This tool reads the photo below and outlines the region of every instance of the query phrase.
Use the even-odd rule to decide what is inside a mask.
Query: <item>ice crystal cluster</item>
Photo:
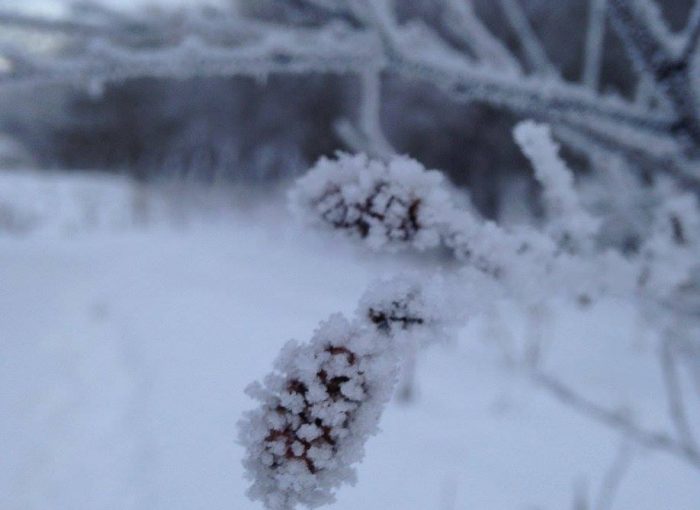
[[[340,153],[336,159],[322,158],[306,175],[299,179],[290,196],[293,209],[310,223],[328,226],[363,239],[374,249],[395,249],[406,245],[420,250],[440,245],[442,234],[441,230],[446,215],[451,208],[451,199],[443,176],[440,172],[427,170],[418,162],[406,157],[394,157],[388,163],[370,159],[365,154],[351,155]]]
[[[463,294],[460,289],[438,274],[429,278],[417,275],[380,280],[371,285],[360,301],[357,314],[372,323],[378,331],[396,336],[399,344],[402,344],[408,335],[413,335],[429,343],[449,337],[466,319],[464,307],[454,304],[459,301],[456,296]]]
[[[375,432],[384,406],[391,396],[395,384],[401,340],[400,336],[418,329],[441,328],[437,306],[427,306],[434,289],[425,297],[421,287],[405,279],[370,290],[363,299],[356,318],[351,321],[339,314],[333,315],[319,326],[309,343],[287,342],[275,363],[275,371],[266,377],[263,384],[253,383],[246,392],[260,403],[260,407],[248,413],[239,425],[240,441],[247,449],[244,463],[248,477],[253,481],[248,493],[253,500],[261,500],[269,510],[288,510],[299,504],[313,507],[334,501],[333,491],[343,483],[354,483],[355,473],[352,465],[363,458],[365,441]]]

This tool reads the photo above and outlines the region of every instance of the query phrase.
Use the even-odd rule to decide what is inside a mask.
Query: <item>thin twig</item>
[[[582,81],[586,86],[594,90],[598,89],[600,78],[602,52],[604,43],[605,29],[605,22],[606,18],[605,13],[607,0],[589,0],[589,15],[586,37],[584,57],[584,65]]]
[[[346,144],[356,152],[364,152],[373,157],[387,159],[397,153],[387,139],[381,125],[381,81],[380,70],[370,68],[360,73],[361,87],[361,95],[359,109],[359,119],[356,127],[344,118],[336,124],[336,130]]]
[[[679,375],[674,350],[674,339],[667,337],[662,341],[659,356],[664,379],[664,386],[667,397],[669,409],[669,414],[678,435],[678,439],[685,448],[696,455],[700,455],[698,446],[689,423],[686,410],[685,400]]]
[[[102,36],[119,33],[118,30],[99,24],[95,24],[72,20],[51,19],[7,11],[0,11],[0,26],[30,30],[35,32],[56,33],[73,36]]]
[[[638,444],[652,450],[662,451],[672,455],[684,461],[696,469],[700,469],[700,453],[691,450],[667,433],[647,430],[635,423],[621,412],[608,409],[584,397],[557,379],[540,371],[532,371],[532,379],[536,384],[566,406],[612,429],[623,433]]]
[[[695,1],[692,9],[689,18],[685,31],[685,39],[679,59],[685,61],[689,61],[698,49],[700,38],[700,1]]]
[[[527,59],[536,72],[548,75],[558,75],[557,69],[551,62],[542,44],[532,28],[530,23],[518,0],[499,0],[503,13],[516,34]]]
[[[606,472],[602,480],[595,506],[593,508],[596,510],[611,510],[616,496],[619,491],[621,484],[625,475],[628,471],[633,458],[633,448],[627,439],[623,437],[620,446],[612,463]]]
[[[700,149],[700,118],[694,113],[698,92],[693,84],[691,75],[689,71],[690,63],[687,59],[679,58],[673,53],[668,29],[660,16],[657,6],[647,0],[609,0],[609,9],[613,26],[640,73],[648,73],[653,79],[659,90],[666,95],[672,104],[677,118],[672,130],[680,141],[685,142],[685,150],[695,156]]]
[[[517,59],[499,39],[493,35],[475,13],[471,0],[443,0],[446,5],[445,23],[448,29],[464,43],[468,46],[478,59],[484,64],[495,68],[506,69],[516,73],[523,72]]]

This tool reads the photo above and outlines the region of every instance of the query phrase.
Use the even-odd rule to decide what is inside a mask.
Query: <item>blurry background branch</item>
[[[360,73],[361,87],[359,113],[359,118],[356,126],[346,119],[342,119],[337,122],[335,127],[340,137],[349,148],[356,152],[364,152],[373,157],[385,159],[397,153],[384,134],[381,124],[381,84],[380,71],[371,68]]]
[[[571,0],[560,12],[579,4],[585,14],[580,32],[586,35],[577,48],[567,42],[568,55],[579,54],[571,73],[563,68],[551,35],[535,26],[531,4],[513,0],[485,4],[463,0],[447,0],[404,3],[379,0],[268,0],[257,2],[241,0],[230,8],[167,9],[162,7],[121,12],[94,2],[69,3],[64,16],[54,17],[0,11],[0,25],[13,33],[42,34],[53,42],[47,51],[32,51],[32,44],[4,44],[2,54],[7,64],[0,75],[0,96],[12,97],[49,84],[68,86],[70,102],[76,91],[87,90],[95,102],[104,97],[94,91],[128,90],[135,81],[251,78],[260,82],[290,80],[307,76],[328,77],[349,85],[337,95],[359,96],[345,111],[326,112],[336,144],[380,156],[402,151],[435,159],[437,165],[448,163],[456,181],[471,182],[475,175],[463,176],[464,167],[428,144],[423,147],[409,127],[423,124],[402,122],[423,99],[408,104],[410,109],[399,107],[392,91],[402,87],[401,100],[415,94],[430,98],[432,108],[446,111],[430,120],[444,134],[446,121],[465,124],[451,105],[460,104],[470,113],[487,107],[509,116],[525,116],[541,120],[633,162],[629,167],[643,175],[662,172],[695,189],[699,189],[700,122],[690,67],[697,45],[700,15],[695,7],[684,30],[672,33],[654,1],[600,0]],[[621,41],[636,70],[625,77],[629,91],[610,86],[606,51]],[[12,115],[2,123],[19,136],[45,136],[39,129],[47,123],[28,125]],[[610,20],[620,39],[604,38],[606,19]],[[501,17],[508,21],[507,25],[489,23]],[[493,115],[493,127],[503,122]],[[631,91],[638,82],[636,98]]]
[[[583,396],[557,378],[539,371],[534,372],[533,379],[536,384],[562,403],[575,411],[604,425],[622,433],[628,438],[648,449],[664,451],[688,463],[696,469],[700,469],[700,452],[689,446],[683,441],[666,432],[646,430],[637,424],[622,410],[608,409]]]
[[[525,13],[519,3],[519,0],[499,0],[504,15],[509,22],[517,36],[526,56],[528,63],[537,73],[554,75],[558,74],[556,69],[547,56],[546,52],[538,37],[534,32]]]
[[[606,0],[590,0],[589,4],[588,21],[586,36],[583,75],[582,80],[585,85],[592,89],[598,89],[600,79],[602,52],[604,43],[605,25]]]

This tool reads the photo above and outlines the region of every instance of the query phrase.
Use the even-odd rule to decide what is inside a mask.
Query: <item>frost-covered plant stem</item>
[[[696,458],[700,459],[700,447],[689,423],[685,397],[679,375],[677,339],[673,331],[669,331],[661,343],[659,357],[668,403],[668,412],[676,430],[677,438],[686,450],[694,454]]]
[[[384,406],[392,394],[396,383],[400,355],[419,339],[427,336],[432,340],[442,335],[452,319],[441,305],[445,291],[439,279],[423,283],[405,279],[380,282],[362,298],[355,318],[351,322],[338,314],[321,324],[307,345],[291,341],[284,347],[275,364],[276,371],[266,377],[263,384],[254,383],[246,390],[249,395],[259,401],[260,407],[247,413],[240,423],[240,441],[246,448],[245,469],[252,484],[247,494],[254,500],[261,500],[269,510],[291,510],[298,505],[313,507],[334,501],[334,490],[344,483],[355,483],[354,465],[363,458],[365,441],[378,430],[378,423]]]
[[[375,433],[381,411],[394,386],[396,365],[393,337],[379,333],[371,324],[351,323],[337,314],[319,326],[310,344],[302,345],[292,341],[286,345],[276,363],[277,371],[266,378],[264,386],[256,383],[248,388],[247,393],[261,402],[261,408],[249,413],[240,426],[240,440],[248,449],[244,463],[252,483],[248,494],[253,499],[260,499],[269,510],[291,510],[298,504],[314,506],[333,501],[333,492],[342,482],[354,482],[354,475],[351,465],[362,458],[364,443],[369,435]]]
[[[411,355],[418,340],[429,343],[444,335],[445,327],[456,319],[487,314],[494,304],[506,298],[522,307],[531,320],[535,334],[526,347],[523,366],[530,380],[572,410],[623,435],[635,444],[674,455],[700,471],[700,453],[690,425],[676,359],[675,346],[665,340],[659,354],[674,432],[646,429],[627,413],[595,403],[544,369],[542,324],[549,301],[563,299],[583,308],[604,297],[620,297],[639,305],[641,314],[661,315],[670,327],[666,339],[678,334],[678,305],[697,295],[697,272],[700,268],[700,208],[695,198],[671,185],[660,190],[663,200],[656,206],[655,217],[637,253],[629,254],[598,245],[599,221],[584,208],[576,190],[573,174],[562,158],[547,126],[525,121],[515,128],[515,139],[532,164],[542,189],[547,212],[543,226],[508,229],[480,218],[467,208],[457,206],[440,172],[426,170],[420,163],[402,156],[379,162],[362,155],[337,154],[336,159],[323,159],[302,178],[290,193],[292,209],[307,223],[358,239],[374,250],[425,250],[448,247],[464,265],[452,275],[449,287],[443,280],[380,282],[367,292],[352,323],[337,315],[318,329],[309,345],[288,344],[277,363],[277,371],[249,392],[263,404],[245,418],[241,438],[248,451],[245,463],[253,483],[249,495],[264,502],[270,510],[288,510],[299,504],[316,505],[332,501],[334,489],[354,476],[351,465],[360,460],[367,435],[373,433],[395,381],[398,351]]]
[[[648,449],[663,451],[680,459],[696,469],[700,470],[700,452],[688,446],[668,432],[662,431],[647,430],[627,416],[624,411],[620,410],[609,409],[583,396],[554,376],[536,370],[532,375],[532,379],[536,384],[563,404],[580,414],[613,430],[619,431],[639,445]]]
[[[600,80],[601,62],[604,43],[606,14],[606,4],[607,0],[589,0],[588,25],[586,35],[586,39],[582,80],[585,85],[593,90],[598,89]]]
[[[414,400],[416,396],[417,387],[416,374],[417,366],[416,368],[419,345],[415,339],[410,339],[404,349],[403,361],[401,364],[397,394],[397,398],[404,402],[410,402]]]
[[[541,227],[508,229],[481,219],[468,210],[456,207],[439,175],[406,158],[396,158],[384,163],[357,156],[340,155],[337,160],[324,160],[301,179],[292,195],[296,210],[311,224],[343,232],[366,242],[372,250],[427,249],[441,245],[452,250],[465,265],[455,278],[465,288],[477,289],[478,299],[462,293],[456,302],[470,318],[488,311],[488,299],[496,302],[504,298],[519,304],[538,329],[544,323],[542,313],[550,301],[563,298],[584,308],[604,297],[617,297],[638,305],[642,315],[661,318],[670,328],[663,335],[678,336],[680,326],[694,319],[692,296],[697,296],[700,242],[700,210],[696,199],[673,186],[660,189],[661,197],[642,245],[636,253],[625,253],[598,245],[599,221],[584,208],[577,193],[572,172],[560,156],[548,126],[523,121],[515,130],[516,141],[530,160],[542,189],[547,214]],[[658,356],[668,398],[668,409],[674,432],[648,430],[623,412],[593,402],[545,370],[542,356],[544,335],[538,335],[525,347],[523,369],[536,385],[572,409],[630,438],[635,444],[674,455],[696,468],[700,468],[700,453],[690,425],[676,357],[678,346],[671,350],[666,339]],[[410,208],[386,209],[392,202],[420,204],[411,215]],[[411,224],[410,236],[395,228]],[[431,241],[417,243],[417,238]]]
[[[358,123],[354,125],[346,119],[342,119],[337,122],[335,127],[338,134],[347,146],[355,152],[362,152],[374,157],[386,160],[397,154],[395,150],[387,139],[381,125],[381,81],[380,70],[370,68],[360,73],[361,92]]]
[[[546,52],[538,38],[534,32],[518,0],[499,0],[503,13],[517,35],[530,66],[538,73],[546,75],[557,75],[556,69],[547,56]]]

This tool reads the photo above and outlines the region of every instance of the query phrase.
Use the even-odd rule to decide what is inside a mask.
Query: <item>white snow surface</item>
[[[306,231],[289,220],[283,206],[266,198],[266,205],[236,208],[215,218],[202,216],[185,223],[162,220],[115,229],[101,225],[60,235],[41,227],[20,234],[0,228],[0,509],[100,510],[261,509],[261,504],[248,501],[242,461],[244,450],[236,441],[236,421],[254,405],[243,389],[269,372],[282,346],[290,339],[308,342],[319,322],[336,312],[352,314],[369,283],[404,271],[431,274],[438,264],[434,259],[371,253],[351,242]],[[503,353],[519,347],[526,320],[504,304],[499,322],[495,317],[473,318],[454,341],[429,346],[418,356],[418,399],[411,404],[389,403],[380,422],[381,432],[367,442],[365,460],[357,466],[358,485],[340,489],[332,509],[472,510],[571,509],[575,487],[584,483],[595,492],[618,447],[619,436],[562,407],[511,369]],[[588,396],[611,406],[628,405],[646,427],[668,427],[659,370],[654,357],[654,340],[625,303],[607,301],[585,311],[563,308],[548,311],[546,366]],[[637,451],[615,501],[615,510],[695,510],[700,507],[700,474],[664,453]],[[47,177],[34,173],[21,187],[7,182],[7,174],[0,174],[0,189],[15,190],[14,200],[41,209]],[[99,217],[122,218],[118,205],[124,183],[100,184]],[[50,215],[60,225],[62,211],[76,211],[69,191]],[[53,177],[69,188],[95,178]]]

